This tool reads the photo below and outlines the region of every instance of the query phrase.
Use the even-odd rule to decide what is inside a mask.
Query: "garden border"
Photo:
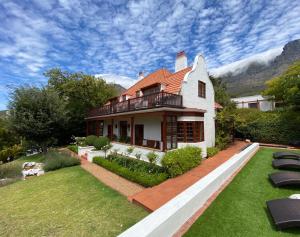
[[[259,148],[259,143],[254,143],[239,153],[234,155],[227,161],[214,170],[174,198],[139,222],[118,236],[121,237],[164,236],[173,236],[199,209],[203,207],[206,203],[239,169],[245,165],[252,156],[256,153]]]

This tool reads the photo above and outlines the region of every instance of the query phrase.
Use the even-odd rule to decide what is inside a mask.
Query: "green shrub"
[[[134,151],[134,147],[131,146],[127,148],[127,152],[129,155]]]
[[[167,152],[164,156],[162,160],[162,164],[166,169],[171,177],[174,177],[180,175],[193,168],[199,165],[201,162],[202,157],[201,152],[201,148],[189,146],[187,147]]]
[[[61,168],[74,166],[80,164],[80,160],[76,158],[69,156],[68,155],[56,152],[49,152],[46,154],[45,161],[44,169],[46,172],[49,171],[56,170]]]
[[[217,154],[220,150],[218,147],[210,147],[208,148],[207,149],[207,157],[211,157]]]
[[[106,137],[99,137],[95,139],[93,144],[96,150],[103,150],[104,147],[110,144],[110,140]]]
[[[20,178],[22,175],[21,170],[22,172],[22,167],[20,163],[18,162],[11,162],[9,163],[0,165],[0,179],[11,178]]]
[[[76,145],[68,145],[67,148],[77,154],[78,152],[78,146]]]
[[[24,153],[23,148],[21,145],[17,144],[10,147],[7,147],[0,151],[0,164],[3,163],[7,163],[5,162],[11,161],[17,158],[23,154]]]
[[[216,147],[220,149],[220,150],[224,150],[225,149],[230,145],[231,141],[230,135],[225,133],[221,131],[219,131],[216,136]]]
[[[141,159],[141,155],[143,155],[139,152],[138,151],[135,155],[136,159],[140,160]]]
[[[89,146],[94,146],[94,142],[98,139],[98,137],[94,135],[91,135],[87,136],[85,140],[85,144]]]
[[[149,152],[147,155],[147,157],[150,163],[156,163],[158,156],[155,152]]]
[[[168,178],[168,174],[166,173],[164,168],[144,161],[134,159],[119,155],[109,155],[107,160],[101,157],[94,157],[93,162],[121,176],[127,179],[140,184],[146,187],[151,187],[156,185],[162,182]]]
[[[235,130],[236,137],[245,139],[249,139],[252,141],[267,143],[290,144],[291,142],[299,140],[300,136],[300,131],[299,127],[300,121],[300,113],[296,111],[290,111],[286,110],[265,112],[257,110],[249,109],[238,109],[236,117]]]

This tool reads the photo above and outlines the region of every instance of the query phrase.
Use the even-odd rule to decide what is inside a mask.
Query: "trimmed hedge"
[[[290,144],[291,142],[299,140],[300,136],[300,131],[299,127],[300,121],[300,115],[299,111],[289,111],[285,110],[281,111],[275,111],[263,112],[258,110],[252,109],[238,109],[236,117],[235,129],[236,137],[245,139],[249,139],[252,141],[269,143],[286,144]]]
[[[201,163],[202,157],[201,152],[201,148],[191,146],[187,146],[187,147],[167,152],[164,156],[162,160],[162,162],[163,168],[164,166],[171,177],[175,177],[182,174],[191,169],[197,166]]]
[[[211,157],[217,154],[220,150],[218,147],[210,147],[208,148],[207,149],[207,157]]]
[[[78,153],[78,146],[76,145],[68,145],[67,148],[72,151],[76,153],[77,155]]]
[[[49,171],[56,170],[61,168],[75,166],[80,164],[80,160],[76,158],[72,157],[68,155],[56,152],[48,152],[46,155],[44,169],[46,172]]]
[[[107,159],[100,157],[96,157],[93,159],[93,163],[97,164],[125,178],[136,183],[140,184],[145,187],[151,187],[156,185],[164,181],[168,178],[168,175],[162,167],[139,160],[133,159],[118,155],[109,155]]]
[[[95,142],[98,138],[98,137],[94,135],[91,135],[87,136],[85,140],[85,144],[89,146],[93,146]]]
[[[95,139],[93,145],[94,146],[96,150],[102,150],[103,148],[104,147],[108,145],[109,145],[110,141],[107,137],[99,137]]]

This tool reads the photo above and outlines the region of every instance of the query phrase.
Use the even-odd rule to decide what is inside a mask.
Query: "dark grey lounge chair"
[[[300,160],[290,159],[274,159],[272,162],[272,164],[274,168],[283,169],[300,169]]]
[[[300,159],[300,153],[290,152],[276,152],[274,153],[273,154],[273,158],[278,159],[288,158],[289,159]]]
[[[276,227],[279,229],[284,229],[294,227],[300,227],[300,199],[290,199],[286,198],[288,199],[283,199],[271,200],[266,202],[268,209],[272,217]]]
[[[270,174],[269,173],[269,177],[273,184],[277,187],[289,185],[299,185],[300,187],[300,172],[284,171],[282,172],[278,172]]]

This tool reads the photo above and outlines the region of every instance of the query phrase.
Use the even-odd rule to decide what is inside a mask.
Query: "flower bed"
[[[111,154],[105,159],[102,157],[95,157],[93,160],[94,163],[99,165],[127,179],[140,184],[145,187],[151,187],[156,185],[164,181],[168,178],[168,174],[166,173],[165,169],[159,166],[145,162],[140,160],[134,159],[119,155]]]

